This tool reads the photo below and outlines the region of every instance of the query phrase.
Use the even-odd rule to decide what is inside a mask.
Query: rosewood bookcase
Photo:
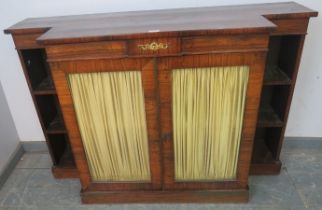
[[[46,139],[53,162],[53,173],[56,178],[79,177],[82,185],[81,195],[83,203],[126,202],[244,202],[248,200],[248,175],[278,174],[282,166],[279,158],[305,37],[310,17],[317,17],[317,12],[296,3],[281,3],[132,12],[26,19],[4,30],[12,35]],[[121,145],[130,144],[131,152]]]

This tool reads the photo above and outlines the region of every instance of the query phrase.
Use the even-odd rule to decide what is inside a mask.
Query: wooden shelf
[[[269,104],[264,104],[260,106],[258,121],[257,123],[257,127],[282,127],[284,124],[281,120],[278,115]]]
[[[292,81],[291,80],[288,76],[282,69],[275,65],[273,66],[268,66],[266,69],[264,80],[264,85],[287,85],[291,84]]]
[[[252,159],[252,163],[266,163],[275,162],[275,159],[274,159],[272,154],[266,145],[264,139],[255,139],[254,142],[254,148],[256,148],[256,149],[253,154]]]
[[[53,134],[66,133],[66,131],[63,121],[59,115],[56,115],[56,116],[52,122],[51,121],[46,131],[47,134]]]
[[[55,178],[77,178],[79,177],[77,169],[71,152],[70,147],[68,147],[63,154],[59,162],[59,164],[52,167],[52,171]]]
[[[251,176],[252,175],[266,175],[279,174],[281,167],[281,162],[273,157],[273,155],[267,146],[264,139],[255,139],[254,142],[254,146],[252,160],[250,171]]]
[[[52,94],[56,94],[56,91],[55,91],[52,79],[49,76],[47,77],[41,81],[35,90],[33,90],[33,93],[36,95],[41,95]]]
[[[75,164],[72,154],[70,147],[68,146],[65,151],[60,160],[59,165],[61,167],[75,167]]]

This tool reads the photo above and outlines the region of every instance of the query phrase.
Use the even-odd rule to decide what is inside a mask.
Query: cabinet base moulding
[[[281,161],[275,161],[277,162],[267,163],[255,163],[251,165],[250,170],[250,175],[276,175],[280,174],[282,164]]]
[[[65,167],[61,167],[53,166],[52,168],[52,172],[53,176],[57,179],[74,178],[79,178],[78,172],[76,168],[70,167],[71,168]]]
[[[215,191],[207,190],[195,191],[197,190],[189,191],[166,191],[162,190],[158,191],[125,191],[103,192],[81,192],[81,198],[83,204],[104,203],[247,203],[249,198],[249,192],[248,187],[247,189],[237,190],[231,190]]]

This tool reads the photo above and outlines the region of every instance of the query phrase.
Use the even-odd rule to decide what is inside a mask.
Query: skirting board
[[[0,174],[0,190],[1,188],[8,178],[21,158],[24,153],[25,152],[21,143],[19,143],[16,149],[11,156],[8,161],[8,162],[1,173]]]
[[[300,148],[304,148],[308,149],[312,148],[321,148],[322,146],[322,137],[285,137],[283,147],[287,145],[287,148],[290,149],[295,148],[293,149]]]
[[[24,152],[48,152],[48,148],[46,142],[44,141],[25,141],[21,142],[22,145],[24,150],[26,151]]]

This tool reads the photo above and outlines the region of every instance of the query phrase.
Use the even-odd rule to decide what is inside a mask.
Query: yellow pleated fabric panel
[[[228,180],[236,178],[236,174],[243,119],[244,109],[247,87],[249,71],[249,67],[245,66],[233,66],[231,67],[217,67],[186,69],[175,69],[172,73],[172,101],[173,123],[174,148],[175,158],[175,180],[180,181],[219,180]]]
[[[150,173],[147,132],[145,113],[144,98],[141,76],[141,72],[137,71],[129,71],[127,72],[93,73],[71,74],[69,76],[70,88],[76,112],[78,124],[80,131],[91,175],[93,181],[150,181]]]

